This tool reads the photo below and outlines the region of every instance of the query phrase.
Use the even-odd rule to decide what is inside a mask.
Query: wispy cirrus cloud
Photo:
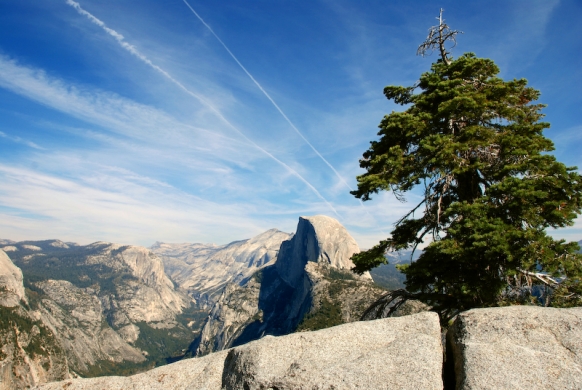
[[[228,138],[215,128],[211,130],[201,127],[191,126],[178,121],[159,109],[132,101],[116,94],[89,87],[70,84],[58,78],[50,76],[43,70],[19,64],[14,60],[0,54],[0,86],[22,96],[77,118],[97,125],[113,133],[136,139],[150,139],[159,135],[160,131],[166,131],[166,137],[159,141],[174,142],[184,141],[185,135],[191,137],[201,133],[206,141],[210,141],[214,138],[218,138],[219,142],[223,142]]]
[[[82,173],[90,172],[90,176],[65,178],[31,169],[14,167],[0,163],[0,176],[4,185],[0,189],[0,198],[3,234],[18,239],[39,239],[48,238],[47,234],[56,237],[64,237],[84,243],[97,240],[118,241],[118,237],[123,237],[131,243],[149,245],[155,240],[177,241],[218,241],[222,243],[248,236],[249,231],[258,233],[270,227],[263,225],[254,225],[252,213],[253,208],[248,205],[216,203],[184,192],[166,183],[154,182],[149,178],[138,175],[133,172],[116,168],[94,166]],[[230,226],[227,232],[223,226]],[[258,202],[256,208],[261,208]]]
[[[0,137],[7,139],[13,142],[23,144],[29,147],[40,150],[41,150],[45,149],[31,141],[22,138],[18,136],[13,136],[0,131]]]
[[[243,65],[224,42],[194,9],[186,0],[182,0],[186,5],[199,20],[204,25],[223,47],[231,57],[262,93],[280,114],[289,125],[321,160],[330,168],[344,186],[353,192],[353,189],[336,169],[313,145],[295,125],[271,96],[255,78]]]

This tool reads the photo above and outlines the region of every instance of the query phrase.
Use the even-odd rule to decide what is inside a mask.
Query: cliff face
[[[283,335],[295,331],[307,315],[312,321],[301,328],[306,330],[328,326],[355,320],[369,302],[381,294],[382,290],[372,285],[370,276],[357,277],[348,270],[353,266],[350,257],[359,250],[355,241],[337,220],[324,216],[300,217],[296,234],[290,239],[282,243],[276,263],[257,272],[246,282],[239,286],[231,284],[222,294],[213,308],[199,336],[192,345],[191,354],[198,356],[245,343],[259,338],[266,334]],[[322,323],[330,316],[319,312],[333,310],[335,318],[331,323]]]
[[[350,259],[353,254],[360,252],[357,244],[344,227],[335,219],[325,216],[315,216],[311,217],[300,217],[295,236],[291,239],[282,243],[279,256],[276,263],[276,268],[281,278],[288,284],[293,286],[304,276],[304,269],[308,262],[313,262],[331,267],[336,269],[349,271],[354,265]],[[370,279],[369,274],[364,277]]]
[[[192,345],[189,355],[201,356],[216,351],[227,349],[237,340],[248,325],[255,320],[263,320],[263,315],[262,311],[259,307],[259,296],[261,289],[261,283],[257,277],[254,277],[242,286],[234,284],[228,285],[212,308],[203,327],[201,332]]]
[[[163,264],[160,258],[146,248],[134,246],[122,246],[117,244],[103,243],[97,243],[87,246],[88,251],[97,253],[89,254],[78,262],[77,266],[92,266],[97,267],[104,266],[117,273],[113,280],[111,289],[104,290],[100,297],[105,309],[112,318],[115,326],[125,325],[132,322],[160,323],[159,326],[165,327],[174,324],[174,317],[189,305],[189,299],[175,290],[172,281],[165,275]]]
[[[23,278],[22,271],[14,265],[8,255],[2,250],[0,250],[0,306],[11,307],[18,306],[20,302],[26,300],[24,287],[23,284]]]
[[[121,335],[106,324],[103,307],[99,298],[92,289],[82,289],[65,280],[46,280],[35,284],[44,294],[35,311],[44,323],[53,330],[58,340],[67,353],[69,364],[72,370],[84,374],[94,365],[101,361],[109,361],[119,363],[126,361],[138,363],[146,360],[141,350],[130,345]]]
[[[19,389],[37,385],[41,383],[69,378],[69,369],[67,359],[52,329],[45,324],[39,317],[38,313],[28,310],[28,302],[22,280],[22,273],[19,268],[15,266],[5,252],[0,250],[0,312],[0,389]]]

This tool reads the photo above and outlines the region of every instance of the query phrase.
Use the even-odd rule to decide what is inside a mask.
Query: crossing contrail
[[[353,189],[332,165],[320,153],[298,129],[274,100],[265,90],[260,84],[242,64],[227,46],[213,30],[193,8],[186,0],[182,0],[186,5],[199,20],[210,32],[224,48],[233,59],[272,104],[290,126],[307,144],[316,154],[336,175],[344,185],[352,191]]]
[[[307,144],[334,173],[339,179],[350,191],[354,191],[354,190],[331,164],[320,153],[298,129],[269,94],[243,65],[227,46],[213,30],[186,0],[182,0],[186,5],[199,20],[210,32],[224,48],[227,52],[252,81],[272,104],[290,126]],[[361,199],[358,199],[359,204],[367,215],[371,217],[371,215],[365,207]]]
[[[149,66],[160,73],[166,78],[186,93],[195,98],[214,113],[220,120],[246,140],[250,144],[282,166],[290,173],[300,180],[319,198],[332,209],[335,214],[341,218],[339,214],[327,199],[309,182],[295,170],[285,163],[247,137],[244,133],[224,117],[222,113],[205,98],[191,91],[166,71],[154,63],[134,46],[125,41],[123,35],[112,29],[107,27],[105,23],[81,7],[80,4],[72,0],[66,0],[66,3],[76,9],[79,14],[86,17],[93,23],[100,27],[117,41],[120,46]]]

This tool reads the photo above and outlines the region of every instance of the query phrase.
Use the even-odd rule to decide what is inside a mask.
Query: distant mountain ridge
[[[81,245],[56,240],[26,241],[0,240],[0,311],[6,323],[0,322],[0,376],[11,380],[15,389],[76,375],[129,374],[178,358],[193,340],[202,320],[207,316],[213,296],[218,296],[227,284],[244,282],[256,270],[273,263],[281,242],[289,238],[290,234],[272,229],[255,237],[220,246],[209,244],[173,244],[155,243],[154,249],[164,254],[164,261],[149,248],[103,242]],[[15,326],[24,337],[48,350],[44,358],[36,358],[25,349],[18,347],[22,341],[10,330]],[[168,274],[184,284],[185,289],[173,282]],[[53,365],[48,371],[38,368],[49,363]],[[40,329],[40,336],[29,335],[35,329]],[[35,363],[17,364],[24,359]],[[23,380],[19,380],[12,375],[19,375]]]
[[[421,250],[416,250],[413,255],[412,250],[404,250],[400,251],[387,253],[385,256],[389,264],[383,264],[371,270],[370,273],[375,283],[382,287],[390,290],[403,289],[405,288],[405,284],[406,276],[397,269],[396,265],[406,264],[410,264],[410,262],[416,260],[422,252]]]
[[[212,244],[183,244],[157,243],[150,248],[163,260],[165,269],[177,286],[188,293],[202,306],[211,306],[228,283],[240,284],[246,280],[258,270],[273,263],[277,256],[281,243],[291,238],[292,234],[282,232],[276,229],[271,229],[250,239],[231,242],[225,245],[219,246]]]

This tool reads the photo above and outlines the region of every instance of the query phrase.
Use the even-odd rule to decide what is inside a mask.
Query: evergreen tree
[[[453,60],[443,45],[457,34],[444,24],[441,11],[440,25],[432,28],[426,41],[418,50],[423,55],[430,49],[439,48],[441,58],[411,87],[389,86],[384,89],[386,98],[408,108],[403,112],[394,112],[384,117],[380,124],[379,140],[373,141],[359,163],[367,172],[357,177],[359,188],[351,193],[365,201],[370,200],[370,195],[384,190],[391,191],[402,201],[405,193],[419,186],[425,191],[422,201],[396,223],[390,237],[371,249],[354,256],[355,272],[362,273],[385,262],[385,251],[415,247],[429,235],[433,240],[418,260],[402,268],[406,276],[406,286],[411,295],[434,306],[444,321],[462,310],[514,303],[536,302],[556,306],[582,305],[582,258],[577,244],[551,238],[545,229],[569,226],[582,209],[582,178],[573,167],[567,167],[552,157],[553,143],[542,134],[549,124],[541,121],[543,105],[535,103],[540,92],[528,86],[525,79],[505,81],[498,77],[499,69],[492,60],[480,58],[469,52]]]

